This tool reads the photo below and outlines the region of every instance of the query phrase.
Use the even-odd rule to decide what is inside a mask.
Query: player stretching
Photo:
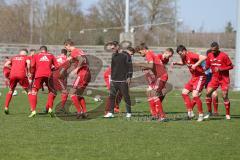
[[[53,54],[49,53],[46,46],[41,46],[40,49],[40,53],[34,55],[32,59],[31,65],[31,69],[32,77],[34,77],[34,80],[30,97],[31,101],[30,105],[31,107],[31,111],[32,111],[29,117],[33,117],[36,115],[37,95],[39,89],[42,88],[44,82],[47,86],[49,91],[48,96],[47,104],[49,105],[48,113],[49,113],[51,117],[53,116],[53,112],[52,108],[53,106],[53,102],[56,96],[54,92],[49,87],[48,81],[51,73],[51,70],[53,66],[56,67],[58,66],[56,59]]]
[[[82,96],[84,91],[91,79],[91,74],[89,68],[89,63],[87,58],[84,52],[74,46],[74,42],[70,39],[69,39],[64,42],[65,48],[70,52],[70,56],[68,59],[71,67],[72,62],[73,63],[78,63],[77,77],[70,91],[70,93],[71,99],[74,105],[77,110],[77,118],[83,117],[81,118],[86,118],[87,116],[86,112],[87,112],[85,100],[83,96]]]
[[[61,54],[56,57],[57,62],[59,67],[64,64],[67,60],[67,51],[66,49],[62,49],[61,52]],[[66,88],[62,90],[61,93],[61,107],[63,110],[66,103],[68,97],[68,93],[67,88]],[[46,106],[46,111],[48,111],[48,110],[50,106],[51,105],[47,103]],[[65,82],[64,86],[67,86],[67,81],[65,78],[64,84]]]
[[[224,103],[226,111],[226,119],[229,120],[231,119],[230,114],[230,102],[228,96],[228,92],[230,83],[229,70],[233,69],[233,65],[228,55],[225,53],[219,50],[219,46],[217,42],[213,42],[211,45],[211,48],[212,52],[208,54],[206,62],[206,69],[211,68],[213,74],[211,80],[208,85],[207,90],[206,99],[206,103],[209,109],[210,108],[211,108],[212,99],[211,97],[213,92],[220,86],[221,86]],[[212,114],[210,113],[208,113],[204,118],[210,118],[208,117]]]
[[[148,100],[150,107],[151,114],[153,119],[157,119],[160,121],[165,121],[165,113],[164,113],[161,100],[163,99],[162,96],[162,90],[165,86],[166,83],[168,79],[168,76],[164,65],[162,61],[164,59],[168,59],[172,56],[174,51],[170,48],[166,49],[164,53],[164,58],[161,56],[156,56],[153,51],[149,50],[147,46],[143,43],[141,44],[136,49],[136,53],[137,51],[140,55],[146,59],[147,63],[136,64],[136,66],[139,66],[144,68],[145,75],[149,85],[147,92],[148,96]]]
[[[203,67],[201,65],[202,62],[206,60],[206,56],[201,55],[188,51],[187,50],[185,46],[181,45],[180,44],[177,48],[177,52],[180,56],[182,60],[181,62],[173,62],[173,65],[187,65],[188,68],[192,75],[191,79],[189,80],[187,84],[185,84],[185,88],[182,91],[182,96],[184,100],[187,110],[189,119],[194,117],[193,108],[193,103],[197,103],[196,104],[198,108],[198,112],[199,116],[197,121],[200,122],[204,120],[203,113],[202,102],[200,98],[200,94],[204,87],[204,85],[206,81],[206,75],[205,75]],[[189,93],[192,92],[193,101],[190,100]]]
[[[9,87],[9,91],[6,96],[5,105],[5,111],[4,109],[5,114],[9,114],[9,104],[11,100],[13,92],[18,83],[19,83],[26,92],[28,92],[29,82],[28,83],[27,73],[29,73],[30,67],[30,62],[27,57],[27,52],[29,52],[25,49],[21,49],[23,50],[20,50],[19,55],[17,55],[11,58],[11,60],[6,62],[4,67],[12,68],[11,69],[9,77],[10,81]]]

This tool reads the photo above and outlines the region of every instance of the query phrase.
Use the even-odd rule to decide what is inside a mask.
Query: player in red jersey
[[[167,65],[171,57],[173,56],[174,52],[172,48],[167,48],[164,52],[157,55],[158,57],[162,62],[162,63],[164,66]],[[164,88],[166,83],[167,83],[168,78],[168,74],[167,72],[162,76],[165,77],[161,79],[165,82],[163,82],[164,85],[163,86]],[[159,99],[160,97],[161,102],[164,100],[165,96],[166,95],[160,94]]]
[[[70,65],[77,62],[78,64],[77,77],[73,84],[72,89],[71,87],[70,93],[71,99],[74,105],[77,110],[77,118],[83,117],[81,118],[86,118],[87,116],[86,112],[87,112],[85,100],[83,96],[82,96],[84,91],[91,79],[91,75],[89,67],[89,63],[87,58],[85,54],[82,50],[77,48],[74,46],[74,42],[70,39],[69,39],[64,42],[65,48],[66,49],[70,52],[70,57],[68,58]]]
[[[5,79],[5,86],[8,87],[9,85],[9,79],[11,68],[12,67],[7,66],[6,63],[9,63],[10,59],[7,55],[5,58],[3,70],[3,74]]]
[[[199,116],[197,121],[200,122],[204,120],[203,113],[202,102],[200,98],[200,94],[204,87],[206,79],[206,75],[205,75],[203,67],[201,65],[202,62],[206,60],[206,56],[201,55],[188,51],[187,50],[185,46],[181,45],[180,44],[177,48],[177,52],[180,56],[182,61],[180,62],[173,62],[173,65],[187,65],[192,76],[182,91],[182,96],[184,100],[188,113],[188,118],[192,118],[194,117],[193,108],[193,103],[195,103],[196,104],[198,108],[198,112]],[[189,94],[191,91],[192,93],[193,100],[190,99]]]
[[[229,70],[233,69],[233,65],[228,55],[225,53],[219,50],[219,46],[217,42],[213,42],[211,45],[211,48],[212,52],[208,54],[206,62],[206,69],[211,68],[213,74],[211,80],[208,85],[207,88],[206,99],[206,103],[209,109],[210,107],[211,109],[211,104],[212,100],[211,96],[214,91],[217,90],[218,87],[221,86],[224,103],[226,111],[226,119],[229,120],[231,119],[230,114],[230,102],[228,97],[228,93],[230,82]],[[210,113],[208,113],[204,118],[210,118],[208,117],[212,114]]]
[[[33,74],[32,77],[34,77],[34,80],[31,93],[31,104],[30,102],[31,107],[31,111],[32,111],[29,117],[33,117],[36,115],[37,95],[39,89],[42,88],[43,83],[45,83],[47,86],[49,91],[47,103],[49,104],[48,114],[49,113],[52,118],[53,114],[53,109],[52,111],[53,104],[54,98],[55,100],[56,93],[49,88],[48,82],[50,74],[51,74],[51,70],[53,66],[57,68],[58,66],[56,59],[53,54],[49,53],[46,46],[41,46],[40,49],[40,53],[35,54],[33,57],[31,65],[31,73]]]
[[[218,116],[219,115],[218,112],[218,94],[216,89],[212,94],[212,102],[214,110],[213,114],[212,112],[212,108],[208,108],[208,112],[214,116]],[[210,68],[205,71],[206,77],[207,78],[206,81],[205,87],[207,90],[207,87],[210,81],[211,81],[212,75],[212,71]],[[207,55],[213,51],[210,49],[208,51],[207,49],[206,55]],[[206,61],[204,64],[205,70],[206,68]]]
[[[61,54],[56,57],[57,62],[59,67],[64,64],[67,60],[67,52],[69,52],[65,49],[62,49],[61,52]],[[61,105],[63,109],[65,105],[68,97],[68,93],[67,88],[66,88],[62,90],[61,93]],[[46,106],[46,110],[48,110],[50,106],[49,105],[47,102]],[[67,80],[63,81],[65,82],[64,86],[67,86]]]
[[[165,114],[163,110],[161,99],[162,94],[162,90],[165,86],[166,82],[168,78],[167,72],[164,65],[162,61],[161,56],[156,56],[152,50],[149,50],[147,46],[143,43],[139,45],[141,46],[136,47],[136,52],[138,52],[143,58],[144,56],[147,62],[148,63],[141,63],[136,65],[144,68],[145,75],[148,82],[149,86],[147,90],[148,97],[148,101],[150,106],[150,109],[152,116],[153,119],[157,119],[160,121],[165,121]],[[166,56],[166,59],[168,59],[173,55],[173,51],[171,48],[167,48],[165,52]]]
[[[18,83],[19,83],[26,92],[28,92],[29,83],[28,80],[27,76],[29,71],[30,71],[30,62],[27,57],[27,52],[29,52],[25,49],[21,49],[23,50],[20,50],[19,54],[11,58],[11,60],[6,62],[4,66],[5,67],[11,68],[10,74],[9,77],[10,82],[9,87],[9,91],[6,96],[5,105],[5,111],[4,109],[5,114],[9,114],[9,104],[11,100],[13,92]]]

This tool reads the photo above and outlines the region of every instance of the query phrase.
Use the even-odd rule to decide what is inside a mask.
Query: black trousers
[[[127,83],[125,82],[115,82],[111,81],[110,86],[110,112],[113,113],[114,113],[114,107],[116,102],[116,98],[119,91],[122,95],[126,104],[126,109],[127,113],[131,113],[131,101],[129,93],[129,88]]]

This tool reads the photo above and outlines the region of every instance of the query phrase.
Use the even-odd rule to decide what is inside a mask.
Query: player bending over
[[[77,119],[80,118],[85,118],[87,117],[87,113],[85,98],[84,100],[83,93],[84,91],[91,79],[91,75],[89,67],[89,63],[87,58],[85,54],[82,50],[77,48],[74,46],[74,42],[70,39],[69,39],[64,42],[65,48],[66,49],[70,52],[70,57],[68,58],[69,64],[69,66],[74,63],[78,63],[77,72],[77,76],[69,93],[71,97],[71,99],[74,105],[77,110]],[[63,69],[62,74],[64,71]]]
[[[68,92],[66,87],[67,85],[67,77],[66,77],[63,82],[64,82],[63,86],[65,86],[64,89],[61,90],[61,107],[64,111],[64,107],[66,103],[68,96]],[[62,49],[60,54],[56,57],[57,62],[59,67],[61,67],[61,65],[63,65],[67,60],[67,51],[66,49]],[[50,106],[51,105],[47,103],[46,106],[46,110],[48,110]]]
[[[193,104],[196,104],[198,108],[198,112],[199,116],[197,121],[200,122],[204,120],[203,113],[202,102],[200,98],[200,94],[204,87],[204,85],[206,81],[206,75],[205,75],[203,67],[201,65],[202,62],[206,60],[206,56],[200,55],[199,54],[188,51],[185,46],[181,45],[180,44],[177,48],[177,52],[181,58],[182,62],[173,62],[173,65],[182,65],[180,66],[186,65],[190,69],[189,70],[192,75],[191,79],[187,83],[182,91],[182,96],[186,106],[188,114],[188,116],[190,119],[194,117],[193,108]],[[191,91],[192,93],[193,100],[190,99],[189,94]]]
[[[19,83],[22,87],[28,94],[29,90],[29,82],[27,76],[28,74],[29,76],[30,68],[30,62],[27,57],[27,52],[29,52],[25,49],[21,49],[23,50],[20,50],[19,54],[11,58],[10,61],[7,61],[4,66],[5,67],[11,68],[9,78],[10,83],[9,84],[9,91],[6,96],[5,104],[5,108],[4,110],[5,114],[9,114],[9,104],[11,100],[13,92],[17,85]]]
[[[47,86],[49,91],[48,96],[47,103],[49,106],[48,112],[51,117],[53,117],[53,102],[56,96],[56,94],[49,86],[49,77],[51,74],[52,67],[53,67],[57,68],[58,66],[56,59],[53,54],[49,53],[46,46],[41,46],[40,49],[40,53],[35,54],[32,59],[31,64],[31,71],[32,77],[34,77],[33,85],[32,86],[32,90],[30,96],[31,104],[30,102],[31,109],[31,113],[29,116],[29,117],[33,117],[36,115],[37,97],[38,90],[42,88],[44,82]]]
[[[164,65],[163,63],[163,59],[169,59],[173,54],[173,50],[170,48],[166,49],[164,53],[164,57],[163,55],[159,55],[159,56],[155,55],[153,51],[148,49],[148,47],[143,43],[139,45],[141,46],[136,47],[136,52],[137,52],[143,57],[145,57],[146,61],[146,63],[140,63],[135,65],[138,66],[143,67],[146,78],[149,86],[147,90],[148,101],[150,106],[150,109],[152,116],[153,119],[157,119],[160,121],[165,121],[165,114],[163,110],[162,104],[161,100],[164,99],[159,97],[163,97],[162,90],[165,86],[166,83],[168,79],[168,75]]]

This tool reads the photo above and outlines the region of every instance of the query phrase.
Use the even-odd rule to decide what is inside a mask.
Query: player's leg
[[[149,86],[149,88],[147,90],[147,95],[150,108],[150,112],[152,116],[153,121],[154,120],[158,119],[157,111],[155,105],[156,107],[154,96],[155,91]]]
[[[85,99],[83,96],[84,91],[91,79],[91,75],[89,70],[80,70],[79,74],[80,76],[79,84],[78,85],[78,89],[77,93],[79,102],[82,109],[82,118],[86,118],[87,116],[87,109]]]
[[[87,111],[85,99],[83,96],[83,95],[85,88],[84,86],[83,88],[79,88],[77,91],[77,95],[79,103],[80,103],[81,111],[81,117],[83,118],[87,118],[88,114],[87,116]]]
[[[69,94],[74,105],[77,111],[77,118],[80,118],[81,116],[82,111],[80,103],[78,97],[77,92],[77,88],[73,87],[75,88],[71,88],[69,92]]]
[[[206,95],[206,99],[204,100],[206,100],[206,104],[208,109],[208,114],[203,118],[210,118],[208,117],[212,115],[212,94],[219,86],[219,80],[215,78],[212,78],[207,87]]]
[[[37,97],[38,91],[41,87],[43,83],[43,78],[35,78],[33,84],[31,92],[28,93],[30,93],[29,95],[31,110],[31,114],[29,116],[30,118],[36,116],[36,111],[37,101]]]
[[[110,92],[109,96],[110,102],[110,111],[108,113],[104,115],[104,118],[112,118],[114,117],[113,113],[114,115],[114,109],[116,100],[116,96],[119,90],[119,87],[117,82],[110,82]]]
[[[202,101],[201,100],[199,96],[199,91],[197,90],[193,90],[192,94],[193,98],[193,100],[196,104],[197,105],[198,113],[199,116],[197,121],[199,122],[204,120],[203,113]]]
[[[230,83],[229,80],[227,80],[223,79],[220,83],[222,91],[222,96],[224,101],[224,105],[226,110],[226,119],[229,120],[231,119],[230,114],[230,101],[228,97],[229,83]]]
[[[122,95],[124,99],[126,106],[126,113],[127,111],[126,116],[128,118],[130,118],[132,113],[131,108],[131,101],[129,93],[129,88],[128,83],[124,82],[120,82],[122,83],[119,83],[119,88],[120,92]]]
[[[5,109],[4,110],[5,114],[9,114],[9,104],[12,98],[12,95],[15,88],[18,82],[18,80],[14,78],[12,78],[11,80],[10,78],[9,90],[7,94],[6,93],[5,105]]]
[[[214,111],[213,115],[217,116],[218,114],[218,94],[216,90],[212,93],[212,101],[214,109]]]
[[[205,117],[204,115],[204,119],[208,119],[211,115],[212,117],[212,93],[217,89],[210,86],[207,87],[207,88],[205,101],[208,109],[208,113],[207,113]]]
[[[198,114],[199,116],[197,121],[200,122],[204,120],[203,114],[203,110],[202,103],[200,96],[206,82],[206,77],[204,76],[198,76],[200,77],[195,77],[193,80],[193,91],[192,93],[193,101],[197,106],[198,110]]]

